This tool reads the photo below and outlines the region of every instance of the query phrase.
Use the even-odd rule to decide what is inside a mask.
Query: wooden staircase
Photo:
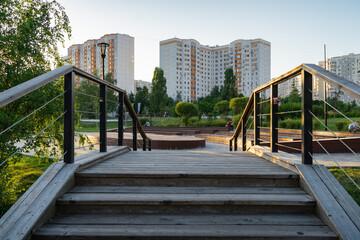
[[[254,164],[251,169],[264,169],[260,174],[254,174],[252,170],[240,163],[234,166],[234,159],[227,157],[230,161],[216,162],[210,157],[205,161],[192,161],[190,154],[168,155],[163,151],[168,160],[161,161],[158,153],[125,153],[122,158],[107,161],[76,173],[76,183],[74,188],[57,199],[56,216],[32,234],[34,239],[197,239],[338,239],[337,235],[315,215],[315,200],[299,188],[299,175],[276,166],[276,169],[269,165],[261,166],[251,159]]]

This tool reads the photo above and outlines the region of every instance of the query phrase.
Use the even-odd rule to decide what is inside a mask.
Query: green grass
[[[337,131],[335,124],[338,121],[345,121],[349,123],[349,124],[346,125],[346,129],[342,130],[344,131],[348,131],[347,130],[348,125],[352,122],[349,121],[345,118],[328,118],[328,126],[331,130],[336,131]],[[350,119],[353,121],[359,120],[360,122],[360,117],[351,117]],[[321,125],[315,130],[323,130],[326,128],[322,125]],[[322,118],[321,120],[324,122],[324,121]],[[317,121],[315,118],[314,121]]]
[[[345,189],[357,203],[359,206],[360,204],[360,191],[350,180],[341,169],[337,167],[332,167],[334,168],[329,168],[329,170],[341,184]],[[360,168],[344,168],[344,169],[352,178],[359,186],[360,184]]]
[[[99,126],[99,122],[80,122],[78,128],[77,127],[76,131],[81,132],[98,132],[100,130]],[[111,129],[118,128],[118,123],[116,122],[108,122],[107,125],[107,129]]]
[[[52,163],[52,160],[46,159],[41,159],[34,157],[23,156],[16,162],[10,162],[6,168],[1,170],[0,173],[1,182],[0,185],[0,216],[2,216],[26,191],[42,174]]]

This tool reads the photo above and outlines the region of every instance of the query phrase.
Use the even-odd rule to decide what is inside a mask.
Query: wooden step
[[[151,188],[146,191],[137,193],[131,192],[96,192],[92,191],[86,192],[83,191],[66,193],[57,200],[58,211],[62,213],[109,213],[113,212],[120,213],[139,213],[143,212],[152,213],[190,213],[224,213],[228,214],[233,213],[301,213],[301,212],[308,213],[314,211],[315,201],[308,195],[298,191],[297,194],[287,193],[271,192],[264,194],[262,190],[253,189],[252,191],[248,188],[243,191],[238,189],[236,193],[225,193],[220,189],[199,190],[191,189],[184,190],[183,187],[178,194],[176,186],[167,188]]]
[[[148,172],[145,170],[140,170],[137,172],[132,171],[131,173],[120,173],[116,170],[108,168],[103,172],[99,171],[95,172],[87,172],[83,171],[76,174],[76,185],[91,186],[102,186],[106,185],[119,186],[194,186],[235,187],[233,186],[242,187],[299,187],[299,176],[290,172],[261,172],[259,169],[259,174],[248,173],[236,174],[229,174],[220,172],[214,173],[188,173],[180,171],[171,173],[159,172]]]
[[[300,226],[258,225],[180,225],[91,225],[74,225],[52,224],[47,224],[34,234],[34,239],[46,240],[50,239],[105,239],[109,240],[116,239],[145,239],[149,240],[156,239],[228,239],[234,240],[235,239],[338,239],[336,235],[326,226]]]

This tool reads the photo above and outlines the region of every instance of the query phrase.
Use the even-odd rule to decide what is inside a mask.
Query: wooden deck
[[[244,152],[229,152],[226,145],[212,144],[205,148],[201,148],[190,150],[167,150],[139,151],[117,156],[82,171],[82,174],[90,173],[105,174],[155,174],[159,173],[178,174],[191,174],[208,175],[215,174],[236,175],[245,175],[270,176],[279,175],[287,176],[291,174],[295,175],[291,171],[269,162],[250,153]]]

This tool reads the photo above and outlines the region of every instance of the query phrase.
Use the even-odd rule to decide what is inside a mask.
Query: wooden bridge
[[[0,239],[14,240],[23,239],[229,239],[360,239],[360,208],[324,166],[312,164],[312,146],[311,87],[311,73],[340,86],[351,95],[360,99],[360,87],[349,83],[313,65],[302,65],[259,89],[271,88],[271,97],[277,96],[277,84],[302,72],[303,76],[303,97],[302,164],[286,160],[286,153],[280,153],[283,159],[268,154],[278,152],[278,140],[275,103],[271,108],[270,147],[259,147],[260,128],[258,121],[259,92],[253,93],[233,136],[230,140],[230,149],[242,148],[242,152],[231,152],[226,145],[207,144],[207,147],[189,150],[159,150],[136,152],[123,145],[123,131],[118,132],[118,147],[108,147],[106,125],[106,89],[111,89],[119,93],[119,129],[123,130],[123,104],[127,107],[133,119],[133,150],[137,149],[137,130],[143,138],[143,150],[151,149],[151,139],[144,132],[125,92],[118,88],[72,66],[65,66],[1,93],[0,102],[1,107],[64,75],[64,162],[53,163],[46,171],[0,220]],[[74,158],[74,80],[75,74],[99,84],[100,88],[100,144],[100,152],[93,152]],[[251,104],[254,109],[254,146],[246,146],[246,120],[251,114]]]

